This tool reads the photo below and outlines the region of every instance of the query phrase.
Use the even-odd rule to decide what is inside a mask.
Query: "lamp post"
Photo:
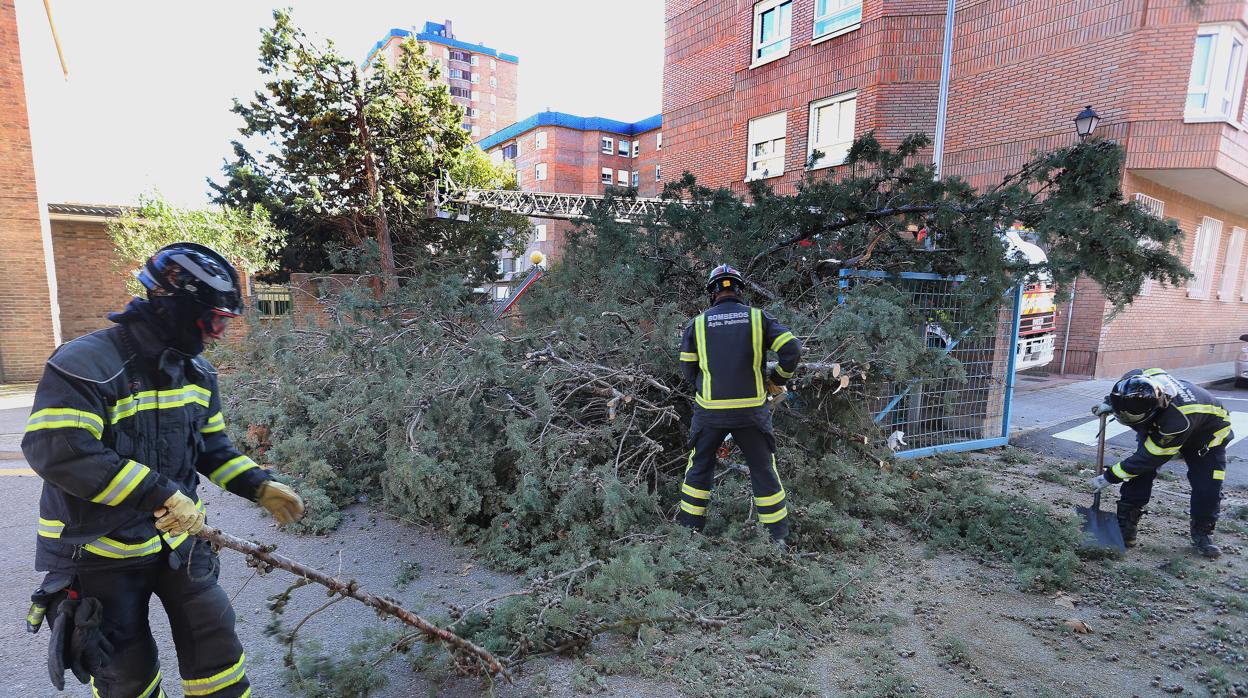
[[[1094,131],[1100,120],[1100,116],[1089,105],[1074,118],[1076,130],[1081,140],[1087,138]]]

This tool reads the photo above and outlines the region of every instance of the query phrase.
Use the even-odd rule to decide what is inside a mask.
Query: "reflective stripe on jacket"
[[[37,570],[65,569],[84,559],[99,562],[145,556],[182,543],[186,537],[167,537],[155,530],[153,513],[178,489],[198,503],[197,487],[200,473],[234,493],[254,500],[256,488],[270,476],[234,446],[226,433],[215,369],[203,358],[192,359],[170,350],[149,358],[134,352],[125,327],[117,325],[74,340],[60,347],[46,363],[21,445],[27,460],[44,481],[37,527]]]

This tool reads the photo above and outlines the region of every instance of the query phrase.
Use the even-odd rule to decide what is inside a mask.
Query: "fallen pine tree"
[[[1123,151],[1099,140],[1042,155],[997,187],[981,193],[956,180],[933,181],[930,165],[914,164],[927,139],[912,136],[891,152],[867,137],[854,144],[845,178],[807,182],[795,195],[779,196],[755,186],[751,206],[728,192],[706,190],[688,177],[667,190],[697,206],[667,208],[663,220],[639,227],[595,218],[569,236],[561,263],[521,302],[519,317],[497,323],[471,290],[478,282],[444,263],[408,268],[397,291],[379,298],[367,287],[328,299],[323,322],[257,332],[233,364],[227,392],[232,423],[248,427],[240,439],[256,455],[299,481],[311,504],[305,531],[336,526],[339,506],[364,496],[395,516],[444,528],[501,568],[531,575],[532,589],[473,609],[448,609],[448,627],[516,669],[536,657],[590,654],[597,637],[627,633],[638,640],[616,660],[596,658],[593,671],[656,672],[680,664],[679,685],[691,694],[735,687],[741,694],[774,695],[806,691],[799,667],[807,653],[833,633],[870,575],[870,550],[890,521],[908,525],[912,507],[946,497],[975,499],[942,509],[941,530],[910,526],[920,536],[973,535],[948,519],[982,512],[995,495],[973,487],[949,492],[917,472],[891,467],[887,436],[873,427],[862,398],[865,385],[937,377],[966,381],[959,362],[926,342],[930,326],[952,337],[996,318],[1006,291],[1036,272],[1051,272],[1061,283],[1083,273],[1100,282],[1114,303],[1129,303],[1146,277],[1176,283],[1187,277],[1174,252],[1180,232],[1125,201],[1117,185]],[[742,265],[751,280],[752,298],[792,329],[805,345],[804,368],[793,381],[801,404],[777,409],[778,459],[799,554],[777,555],[753,523],[747,480],[729,468],[718,481],[705,536],[672,526],[685,459],[691,391],[681,383],[676,355],[683,324],[705,306],[705,271],[723,260]],[[1043,530],[1047,540],[1014,539],[990,553],[1015,562],[1037,588],[1069,580],[1069,538],[1035,509],[1012,504],[986,510],[1018,513],[1023,525]],[[842,287],[836,258],[869,269],[966,275],[958,318],[935,316],[887,277]],[[1015,221],[1031,228],[1051,253],[1045,266],[1009,257],[997,231]],[[375,647],[382,654],[411,648],[400,636]],[[917,228],[937,241],[931,250],[915,241]],[[424,667],[447,661],[430,653]]]

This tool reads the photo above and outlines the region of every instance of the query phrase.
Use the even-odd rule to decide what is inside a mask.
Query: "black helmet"
[[[744,283],[743,276],[739,271],[727,264],[721,264],[711,271],[706,286],[707,292],[712,294],[724,288],[734,287],[739,292]]]
[[[148,291],[149,299],[160,297],[177,297],[190,299],[212,313],[229,317],[239,317],[243,312],[241,287],[236,270],[221,254],[206,246],[190,242],[178,242],[166,246],[157,251],[135,275]]]
[[[1154,379],[1138,374],[1123,378],[1115,384],[1109,397],[1109,402],[1118,421],[1125,425],[1134,425],[1147,421],[1170,404],[1170,396]]]

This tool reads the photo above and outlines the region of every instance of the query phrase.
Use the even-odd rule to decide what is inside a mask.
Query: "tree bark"
[[[273,552],[273,548],[240,539],[215,528],[205,526],[195,535],[210,542],[215,546],[228,548],[247,555],[249,565],[265,571],[277,567],[328,588],[331,593],[350,597],[376,610],[379,615],[392,616],[417,629],[425,642],[442,644],[450,651],[467,657],[478,663],[484,672],[490,675],[500,675],[510,684],[512,680],[510,674],[490,652],[448,630],[433,625],[415,613],[404,608],[394,601],[362,591],[354,580],[346,582]]]
[[[371,203],[377,209],[372,213],[376,238],[379,250],[383,289],[388,292],[397,291],[397,274],[395,265],[392,239],[384,206],[380,199],[375,159],[371,147],[371,136],[365,115],[363,97],[357,93],[355,97],[356,116],[361,150],[363,154],[368,197]]]

